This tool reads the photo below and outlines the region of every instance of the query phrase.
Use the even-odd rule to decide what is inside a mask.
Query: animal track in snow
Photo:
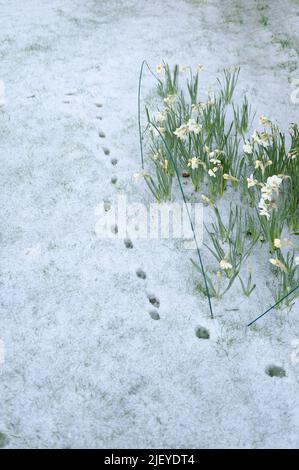
[[[97,103],[96,101],[95,106],[99,108],[103,107],[102,103],[98,102]]]
[[[208,330],[204,327],[198,327],[196,330],[196,334],[197,338],[202,339],[208,339],[210,338],[210,334]]]
[[[101,138],[105,138],[106,136],[106,135],[103,131],[99,131],[99,137]]]
[[[286,376],[286,372],[282,367],[274,365],[271,365],[266,368],[266,374],[271,377],[277,377],[282,378]]]
[[[103,147],[103,151],[105,155],[110,155],[110,151],[107,147]]]
[[[104,200],[104,208],[105,212],[107,212],[111,209],[111,205],[110,201],[106,200],[105,202]]]
[[[136,273],[137,277],[138,277],[144,280],[146,279],[146,273],[140,268],[139,267],[136,271]]]
[[[160,302],[158,298],[152,293],[148,293],[147,296],[149,301],[154,307],[159,308],[160,304]]]
[[[126,248],[131,249],[133,248],[133,244],[131,240],[132,239],[126,238],[124,241],[124,245],[125,243]]]
[[[118,232],[118,226],[119,225],[115,224],[111,226],[111,229],[112,233],[117,234]]]
[[[114,166],[117,165],[118,161],[116,158],[112,158],[111,160],[111,164]]]
[[[111,181],[112,184],[116,184],[117,182],[117,177],[116,176],[112,176],[110,181]]]
[[[155,310],[151,310],[150,312],[149,310],[149,314],[153,320],[159,320],[160,318],[160,317],[159,313]]]

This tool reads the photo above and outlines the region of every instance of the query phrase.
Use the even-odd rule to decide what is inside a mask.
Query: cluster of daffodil
[[[158,202],[172,199],[173,178],[178,174],[190,179],[195,190],[206,193],[201,198],[214,210],[216,223],[206,229],[210,242],[208,248],[219,267],[212,270],[216,278],[207,274],[207,278],[210,294],[220,298],[238,278],[244,295],[250,295],[254,288],[251,271],[246,282],[240,276],[241,267],[258,243],[268,243],[270,253],[269,264],[275,270],[278,280],[277,296],[287,294],[299,280],[299,260],[296,248],[290,239],[299,234],[299,133],[297,124],[291,124],[289,137],[285,134],[263,114],[259,120],[260,127],[248,136],[251,125],[251,109],[246,96],[239,107],[232,101],[239,74],[239,68],[225,70],[223,78],[218,80],[219,87],[216,92],[209,89],[205,100],[199,100],[200,73],[205,69],[200,63],[194,73],[190,67],[175,66],[173,70],[166,64],[159,64],[156,69],[158,77],[158,93],[161,98],[161,106],[155,116],[146,107],[149,150],[155,174],[146,171],[141,174]],[[228,188],[234,191],[235,208],[231,205],[228,223],[224,225],[216,204]],[[199,290],[207,294],[204,283],[200,283]],[[184,84],[179,86],[180,79]],[[243,211],[239,209],[241,203]]]
[[[255,130],[250,139],[245,140],[243,150],[246,156],[246,169],[251,171],[250,176],[246,178],[247,188],[251,208],[255,211],[256,215],[252,215],[253,221],[251,226],[259,225],[262,235],[261,241],[268,242],[270,254],[274,255],[269,260],[274,269],[278,279],[275,296],[276,301],[285,296],[299,284],[299,259],[296,248],[290,238],[298,235],[299,213],[298,209],[299,197],[299,142],[297,125],[292,124],[290,128],[290,139],[283,133],[265,116],[261,116],[259,122],[263,130],[259,132]],[[284,302],[288,305],[299,293],[287,298]],[[283,234],[289,234],[285,239]]]
[[[240,272],[243,264],[251,253],[253,248],[259,240],[259,232],[249,237],[244,236],[244,229],[247,223],[247,213],[240,208],[231,204],[228,221],[224,223],[218,209],[207,196],[202,195],[202,200],[209,205],[214,210],[215,218],[215,222],[211,224],[211,228],[205,227],[207,233],[209,238],[210,244],[204,244],[217,262],[217,268],[213,271],[216,276],[216,281],[215,283],[209,273],[205,273],[211,295],[217,298],[221,298],[232,286],[236,279],[239,279],[244,294],[248,296],[253,292],[255,285],[252,285],[252,277],[250,272],[246,285],[241,276]],[[201,280],[198,285],[199,291],[207,295],[205,285]],[[198,269],[200,272],[199,266],[193,262]]]

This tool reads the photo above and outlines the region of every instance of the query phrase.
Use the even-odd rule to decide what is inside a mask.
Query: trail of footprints
[[[153,308],[148,312],[150,316],[153,320],[159,320],[160,316],[158,310],[160,306],[160,302],[156,295],[150,292],[146,293],[148,301]],[[281,366],[271,365],[265,369],[265,373],[270,377],[277,377],[282,378],[286,376],[286,372]],[[202,326],[199,326],[195,331],[196,337],[201,340],[206,340],[210,339],[210,334],[209,330]],[[146,272],[141,268],[136,269],[136,276],[144,282],[147,278]],[[132,240],[127,237],[124,241],[125,247],[129,250],[133,249],[134,247]],[[105,211],[109,211],[111,208],[111,203],[107,199],[104,203],[104,207]],[[110,148],[103,146],[102,148],[105,155],[110,156]],[[104,131],[100,130],[98,133],[100,139],[105,139],[106,135]],[[115,234],[119,233],[118,232],[118,227],[116,224],[111,227],[111,231]],[[117,166],[118,160],[115,158],[111,158],[110,162],[113,166]],[[117,184],[117,176],[111,176],[111,184]],[[98,108],[102,108],[102,103],[95,103]],[[97,116],[97,120],[102,120],[102,116]]]
[[[160,307],[160,302],[158,298],[152,293],[147,293],[148,302],[150,303],[153,308],[149,312],[150,317],[154,320],[159,320],[160,316],[157,309]],[[139,267],[136,271],[136,276],[140,279],[144,281],[146,280],[147,276],[144,270]],[[125,247],[129,250],[133,249],[134,247],[132,240],[127,237],[124,241]],[[106,200],[104,202],[104,209],[107,213],[111,209],[111,205],[110,201]],[[110,156],[110,149],[103,145],[102,149],[105,155]],[[103,130],[99,130],[98,135],[100,139],[105,139],[106,135]],[[111,177],[110,183],[114,185],[116,184],[118,180],[116,175]],[[112,233],[117,234],[118,232],[118,227],[115,223],[111,228]],[[113,166],[116,166],[118,162],[117,158],[113,157],[110,161]],[[103,105],[98,102],[94,104],[98,108],[102,108]],[[102,120],[102,116],[98,115],[96,118],[99,120]]]

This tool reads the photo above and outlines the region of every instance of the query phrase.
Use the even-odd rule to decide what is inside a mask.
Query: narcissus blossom
[[[274,243],[275,248],[281,249],[282,247],[282,240],[280,239],[276,239],[275,238]]]
[[[164,104],[168,106],[169,106],[175,103],[177,99],[177,95],[173,94],[171,95],[169,95],[163,99]]]
[[[187,122],[188,131],[191,132],[195,132],[193,133],[197,134],[201,131],[202,127],[201,125],[197,123],[194,119],[189,119],[188,124]]]
[[[143,171],[139,173],[135,173],[133,176],[133,178],[137,181],[147,176],[151,176],[150,175],[147,171]]]
[[[156,122],[159,123],[163,123],[166,119],[167,115],[165,111],[163,111],[159,112],[156,116]]]
[[[253,178],[253,174],[252,173],[248,179],[247,177],[247,182],[248,188],[250,188],[256,186],[257,183],[258,185],[258,181]]]
[[[202,126],[197,123],[194,119],[189,119],[188,123],[182,125],[173,132],[179,139],[184,140],[188,137],[189,133],[193,133],[197,134],[201,131],[202,127]]]
[[[259,119],[260,126],[261,125],[267,125],[268,127],[272,127],[272,123],[266,116],[262,115],[261,115]]]
[[[284,271],[285,272],[287,272],[287,268],[282,261],[281,261],[276,258],[272,258],[269,260],[271,264],[280,269]]]
[[[188,135],[188,128],[186,124],[185,124],[183,125],[182,125],[173,132],[180,140],[184,140],[187,139]]]
[[[216,175],[214,171],[215,170],[209,169],[208,172],[209,176],[214,177],[216,177]]]
[[[253,152],[253,147],[249,141],[248,140],[244,142],[243,149],[244,153],[248,154],[252,154]]]
[[[269,146],[269,134],[266,132],[264,132],[260,133],[255,130],[252,136],[252,141],[266,148],[267,147]]]
[[[289,247],[293,246],[292,241],[288,239],[287,238],[282,240],[277,238],[274,240],[274,244],[275,248],[280,249]]]
[[[202,193],[201,198],[203,201],[204,202],[207,204],[208,204],[212,207],[213,207],[213,203],[208,197],[203,194]]]
[[[199,158],[195,157],[194,157],[190,159],[189,159],[188,163],[188,167],[191,167],[192,170],[194,170],[198,168],[200,163],[202,163]]]
[[[224,260],[221,260],[219,264],[221,268],[221,269],[225,270],[232,269],[232,267],[231,263],[229,263],[226,259],[222,259]]]

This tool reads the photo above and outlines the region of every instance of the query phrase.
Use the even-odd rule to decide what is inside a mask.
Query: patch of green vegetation
[[[270,376],[271,378],[276,377],[282,378],[286,376],[286,372],[285,371],[282,367],[273,365],[271,366],[269,366],[266,370],[266,374]]]
[[[33,43],[25,48],[24,51],[27,52],[31,53],[38,52],[46,52],[50,50],[51,48],[47,45],[45,45],[37,43]]]
[[[9,441],[6,435],[7,434],[5,434],[1,432],[0,433],[0,448],[1,448],[5,447],[8,443]]]
[[[262,24],[264,26],[268,26],[269,22],[269,17],[263,14],[262,14],[259,21],[261,25]]]
[[[197,5],[204,5],[208,3],[208,0],[187,0],[188,2],[189,3]]]
[[[263,12],[261,11],[265,11],[269,9],[269,5],[265,3],[258,3],[257,7],[258,11]]]
[[[226,16],[224,22],[228,24],[235,24],[239,25],[244,23],[242,16],[243,12],[243,7],[242,3],[238,0],[234,2],[233,7],[230,11],[229,15],[225,10],[225,14]]]
[[[293,42],[291,38],[287,36],[273,36],[272,41],[273,43],[278,45],[283,49],[287,49],[293,47]]]
[[[281,69],[284,69],[291,73],[297,70],[298,68],[298,62],[296,61],[288,61],[284,62],[282,62],[277,66]]]

